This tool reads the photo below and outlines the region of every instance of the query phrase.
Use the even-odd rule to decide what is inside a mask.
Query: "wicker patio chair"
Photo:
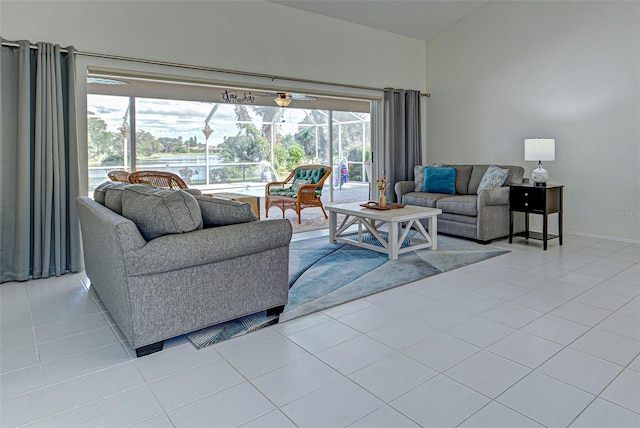
[[[298,216],[298,224],[301,224],[301,211],[306,208],[315,207],[320,207],[325,217],[328,217],[321,200],[323,186],[326,179],[330,177],[332,173],[332,168],[324,165],[303,165],[294,169],[284,181],[266,183],[265,192],[265,216],[268,217],[268,212],[270,207],[277,207],[281,209],[284,218],[286,209],[291,209],[295,210]]]
[[[136,184],[145,184],[160,188],[175,189],[187,189],[188,187],[184,181],[177,175],[169,172],[163,171],[143,170],[145,171],[137,171],[129,174],[129,182]]]
[[[129,182],[129,172],[124,170],[112,170],[107,173],[108,177],[111,181],[122,182]]]

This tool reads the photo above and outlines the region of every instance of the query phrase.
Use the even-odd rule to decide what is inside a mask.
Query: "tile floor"
[[[553,240],[545,253],[538,242],[493,243],[513,251],[509,254],[397,288],[272,327],[197,351],[184,337],[168,341],[163,351],[137,360],[82,275],[1,285],[0,426],[5,427],[133,427],[408,427],[412,426],[463,427],[640,427],[640,245],[568,235],[562,248]]]

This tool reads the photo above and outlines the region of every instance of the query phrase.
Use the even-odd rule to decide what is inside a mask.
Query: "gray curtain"
[[[387,88],[384,92],[383,101],[384,133],[384,174],[388,183],[386,194],[388,201],[397,202],[394,188],[396,182],[414,179],[413,172],[414,166],[420,164],[422,159],[421,138],[421,120],[420,91]]]
[[[2,45],[0,60],[0,245],[0,282],[45,278],[82,270],[82,261],[79,225],[75,208],[75,199],[79,193],[79,177],[75,82],[75,55],[73,46],[62,52],[60,46],[39,42],[35,50],[29,41],[20,41],[17,47]]]

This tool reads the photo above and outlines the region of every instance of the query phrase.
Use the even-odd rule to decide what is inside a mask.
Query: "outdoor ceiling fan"
[[[308,101],[317,100],[317,98],[309,96],[302,94],[283,92],[269,93],[271,92],[254,92],[253,95],[274,97],[274,101],[278,106],[283,107],[287,107],[293,100],[302,101]]]

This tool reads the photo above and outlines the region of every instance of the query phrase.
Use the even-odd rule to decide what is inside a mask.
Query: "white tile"
[[[237,353],[227,357],[225,359],[247,378],[252,378],[294,361],[305,357],[309,355],[307,352],[291,341],[287,338],[281,337],[281,338],[268,342],[251,349]]]
[[[602,292],[609,293],[619,296],[629,298],[633,298],[640,294],[640,286],[635,284],[630,283],[625,281],[617,280],[614,278],[605,281],[595,287],[594,289]]]
[[[365,333],[376,329],[385,325],[391,324],[402,319],[401,316],[386,309],[380,306],[375,305],[346,315],[339,318],[339,321],[358,331]]]
[[[596,329],[592,329],[570,345],[570,347],[595,356],[625,366],[635,358],[640,351],[640,342],[617,335]]]
[[[255,387],[259,389],[267,398],[277,405],[281,406],[297,399],[334,381],[342,377],[338,372],[319,360],[313,356],[309,356],[296,361],[252,379],[251,381]]]
[[[45,363],[41,365],[46,384],[49,385],[104,369],[129,361],[129,357],[120,343],[110,345]]]
[[[449,334],[471,343],[479,347],[483,348],[510,334],[514,329],[499,323],[479,317],[475,317],[459,324],[448,330]]]
[[[41,343],[37,346],[41,362],[47,362],[111,344],[120,342],[118,338],[110,327],[106,326],[89,332],[81,333],[55,340]]]
[[[625,428],[637,428],[640,424],[640,414],[631,411],[622,407],[616,405],[598,397],[589,407],[580,414],[571,427],[580,428],[602,428],[606,427]]]
[[[323,313],[331,317],[336,319],[351,313],[364,309],[371,307],[373,304],[364,299],[358,299],[353,301],[349,302],[333,307],[326,309],[321,313]]]
[[[438,331],[418,322],[411,320],[403,320],[387,325],[367,333],[367,335],[388,346],[397,350],[401,350],[420,342],[438,333]]]
[[[634,359],[628,366],[628,368],[638,371],[640,371],[640,355]]]
[[[619,273],[619,269],[611,266],[606,266],[603,264],[595,264],[597,261],[593,263],[576,270],[576,273],[592,276],[597,278],[606,279],[611,277]]]
[[[479,315],[482,317],[517,329],[522,327],[532,321],[544,315],[543,313],[521,306],[515,305],[511,303],[507,302]]]
[[[37,306],[34,302],[31,307],[33,315],[34,326],[42,326],[59,322],[87,316],[100,313],[102,310],[100,306],[96,304],[90,296],[85,293],[70,301],[65,301],[57,302],[49,300],[44,300]]]
[[[448,329],[464,321],[473,317],[473,315],[460,309],[454,307],[447,304],[437,304],[432,307],[424,314],[417,316],[413,316],[412,319],[419,323],[422,323],[432,328],[442,330]]]
[[[2,400],[21,394],[44,388],[44,382],[39,365],[35,365],[24,369],[17,370],[4,374],[0,375],[0,400]]]
[[[394,409],[387,405],[385,405],[352,424],[348,428],[410,428],[419,427],[419,426],[403,415]]]
[[[492,353],[485,351],[480,351],[449,369],[444,374],[477,391],[492,398],[494,398],[503,392],[512,385],[521,379],[531,371],[531,369],[522,365]]]
[[[516,331],[488,347],[487,350],[524,365],[531,368],[535,368],[561,350],[562,346],[558,344],[531,334],[520,331]]]
[[[573,299],[573,301],[608,310],[615,311],[628,302],[628,298],[605,292],[595,289],[591,289]]]
[[[548,313],[551,314],[550,315],[575,322],[586,325],[591,327],[597,324],[608,316],[613,312],[607,310],[574,301],[570,301]]]
[[[390,405],[422,426],[452,427],[457,425],[490,401],[488,398],[469,388],[443,375],[438,375],[393,401]]]
[[[5,352],[4,351],[0,353],[0,373],[4,374],[16,370],[18,370],[33,366],[38,364],[38,357],[35,345],[27,347]]]
[[[479,351],[481,348],[443,333],[439,333],[422,342],[410,347],[403,351],[407,355],[424,364],[438,371],[442,372]]]
[[[195,367],[155,381],[147,384],[162,405],[164,409],[169,410],[240,383],[245,379],[227,362],[221,359]]]
[[[349,376],[349,377],[367,390],[386,402],[391,401],[427,380],[437,375],[436,371],[412,359],[401,354],[394,354],[354,373]]]
[[[634,268],[630,268],[616,275],[611,278],[613,280],[623,282],[635,287],[636,289],[640,291],[639,271],[632,269]]]
[[[347,340],[361,334],[358,331],[338,321],[330,321],[292,334],[287,335],[287,337],[309,352],[316,352]]]
[[[536,372],[532,372],[496,399],[501,403],[546,426],[566,426],[593,400],[594,396],[576,388],[547,376]]]
[[[175,428],[171,422],[168,418],[166,414],[162,414],[148,419],[132,426],[132,428]]]
[[[164,349],[160,352],[154,353],[140,358],[136,358],[134,363],[147,382],[149,382],[213,361],[220,359],[219,354],[213,350],[212,345],[199,350],[189,343],[174,348]]]
[[[543,364],[536,370],[581,389],[596,395],[602,391],[623,369],[623,367],[615,364],[570,348],[565,348]]]
[[[33,391],[0,401],[0,426],[5,427],[13,427],[25,425],[48,417],[48,411],[46,398],[46,394],[44,388]]]
[[[351,381],[343,378],[329,384],[307,395],[280,408],[297,426],[312,427],[336,427],[347,426],[382,406],[383,402]]]
[[[605,399],[640,414],[640,373],[633,370],[625,369],[604,391],[600,396]]]
[[[365,335],[361,335],[316,353],[316,356],[335,369],[343,374],[347,375],[388,356],[396,352],[389,347]]]
[[[613,314],[601,322],[596,327],[596,329],[602,330],[622,336],[638,341],[640,341],[640,318],[628,315],[619,312]]]
[[[63,412],[89,403],[133,388],[144,384],[144,380],[132,362],[122,364],[62,382],[47,386],[47,391],[50,409],[54,414]]]
[[[468,293],[468,290],[443,282],[434,281],[418,291],[417,294],[421,295],[431,300],[436,301],[441,303],[445,303],[455,298]]]
[[[497,402],[493,401],[468,418],[458,427],[462,428],[478,428],[482,427],[493,428],[540,428],[543,426],[536,422],[516,412]]]
[[[510,303],[528,308],[540,312],[546,313],[567,302],[570,298],[548,293],[540,292],[535,290],[511,301]]]
[[[33,334],[32,327],[33,329],[30,313],[28,315],[6,318],[2,318],[2,322],[0,324],[0,337],[3,337],[8,334],[12,333]],[[26,332],[25,330],[30,330]]]
[[[77,334],[92,331],[104,327],[108,327],[109,325],[102,313],[100,313],[82,317],[41,326],[35,328],[36,341],[39,343],[50,341]]]
[[[290,320],[284,321],[282,320],[277,324],[271,327],[284,335],[288,335],[331,320],[331,317],[322,312],[316,312],[316,313]]]
[[[32,330],[24,330],[0,335],[0,352],[6,352],[18,350],[18,349],[27,347],[31,347],[35,345],[35,339]]]
[[[288,427],[295,428],[295,426],[291,420],[286,417],[283,413],[278,410],[274,410],[266,414],[258,417],[240,426],[243,428],[286,428]]]
[[[563,345],[569,344],[589,330],[588,326],[549,315],[545,315],[523,327],[521,330],[527,332]]]
[[[455,298],[448,302],[448,304],[458,309],[473,315],[478,315],[504,303],[504,301],[499,299],[474,292],[469,293]]]
[[[407,293],[403,296],[392,300],[388,302],[381,302],[377,305],[397,314],[409,316],[418,314],[419,315],[428,311],[432,307],[437,303],[434,301],[413,293]]]
[[[618,310],[618,312],[623,314],[640,318],[640,296],[633,299],[625,305]]]
[[[549,283],[536,289],[536,293],[539,293],[547,295],[553,295],[561,297],[568,299],[572,299],[589,290],[583,287],[558,281],[553,281]]]
[[[175,426],[182,427],[191,427],[198,426],[209,427],[215,418],[215,425],[223,427],[237,426],[273,411],[275,407],[251,385],[247,381],[232,387],[200,399],[168,412],[170,418]]]
[[[476,293],[481,294],[499,299],[506,302],[514,299],[531,291],[526,288],[516,286],[516,285],[504,283],[499,283],[483,287],[483,288],[476,290]]]
[[[133,425],[158,415],[164,411],[146,386],[140,386],[115,395],[110,396],[53,416],[55,426],[73,427],[90,426],[126,426]]]

